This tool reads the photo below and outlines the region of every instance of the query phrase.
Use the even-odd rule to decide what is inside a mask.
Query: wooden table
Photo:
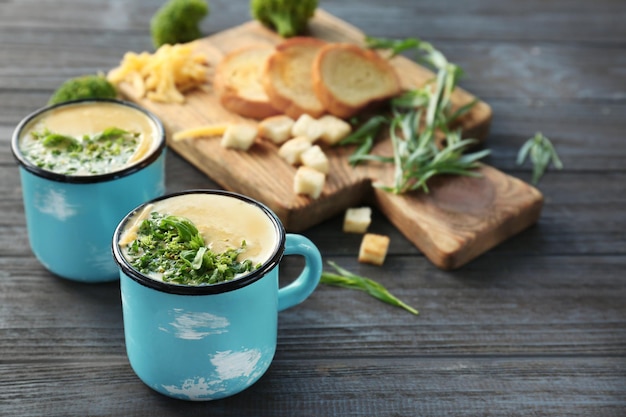
[[[148,22],[161,1],[50,1],[24,0],[0,2],[0,195],[0,416],[9,416],[355,416],[626,416],[626,65],[626,4],[620,0],[442,1],[399,0],[321,1],[323,9],[365,30],[369,35],[401,38],[418,36],[431,42],[467,72],[460,85],[492,106],[494,118],[487,144],[493,153],[485,162],[511,175],[529,182],[530,168],[515,165],[516,153],[524,141],[539,130],[552,139],[566,168],[561,171],[550,170],[537,185],[546,198],[539,223],[455,271],[438,270],[377,211],[370,230],[391,236],[390,252],[383,268],[359,264],[355,257],[361,237],[342,233],[340,216],[303,232],[319,246],[325,259],[386,284],[389,290],[420,310],[419,317],[379,302],[363,293],[321,285],[304,304],[280,313],[277,356],[266,375],[247,391],[225,400],[197,403],[169,399],[147,388],[133,373],[126,358],[118,283],[85,286],[54,277],[39,264],[29,250],[18,173],[9,145],[11,134],[21,118],[44,104],[52,92],[65,78],[112,69],[126,51],[151,50]],[[211,0],[212,14],[201,26],[207,35],[249,20],[248,1]],[[167,191],[216,186],[213,182],[171,151],[167,161]],[[282,268],[287,277],[299,270],[298,260],[286,260]]]

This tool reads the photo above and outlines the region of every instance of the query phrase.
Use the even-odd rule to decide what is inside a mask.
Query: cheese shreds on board
[[[107,75],[107,80],[115,85],[125,82],[129,84],[135,94],[141,98],[146,98],[152,101],[168,103],[181,103],[185,102],[184,92],[201,86],[207,82],[208,76],[208,61],[206,56],[194,52],[194,43],[163,45],[153,54],[146,52],[139,53],[127,52],[124,56],[119,66],[111,70]]]

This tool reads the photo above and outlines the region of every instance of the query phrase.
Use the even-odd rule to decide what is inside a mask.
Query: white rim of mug
[[[259,280],[278,265],[283,256],[285,248],[286,233],[283,225],[275,213],[262,203],[244,195],[230,191],[215,189],[189,189],[160,196],[144,203],[134,209],[124,217],[118,225],[113,235],[112,244],[113,257],[118,266],[125,275],[143,286],[167,293],[182,295],[202,295],[223,293],[242,288]],[[123,254],[118,243],[125,226],[132,217],[146,206],[162,200],[189,194],[210,194],[236,198],[261,209],[271,222],[277,235],[277,240],[274,252],[258,269],[234,279],[213,284],[197,285],[185,285],[160,281],[149,277],[133,268]]]
[[[166,146],[166,138],[164,126],[158,117],[151,112],[144,108],[131,102],[117,99],[97,98],[93,99],[79,99],[51,105],[38,109],[23,119],[18,125],[14,131],[11,144],[12,152],[20,166],[36,176],[58,182],[82,184],[105,182],[121,178],[132,174],[150,165],[159,158]],[[102,174],[94,175],[71,175],[63,174],[47,170],[37,166],[24,156],[19,145],[21,135],[23,130],[31,122],[42,115],[56,108],[77,105],[82,105],[88,103],[112,103],[132,108],[139,111],[148,117],[154,124],[159,142],[150,154],[136,163],[122,169]]]

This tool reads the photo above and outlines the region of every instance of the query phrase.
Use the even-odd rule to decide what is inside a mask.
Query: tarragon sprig
[[[366,292],[373,297],[391,305],[400,307],[416,315],[419,314],[418,310],[405,303],[393,295],[381,284],[371,279],[354,274],[331,261],[327,262],[338,272],[337,274],[325,271],[321,275],[320,283],[330,285],[359,290]]]
[[[490,153],[489,149],[471,153],[466,151],[478,142],[474,139],[462,139],[461,129],[452,129],[453,122],[466,113],[475,105],[477,99],[453,111],[451,100],[452,94],[463,71],[458,66],[451,63],[429,43],[415,38],[396,40],[367,37],[366,42],[368,47],[378,49],[389,49],[392,56],[410,49],[416,49],[418,53],[416,60],[435,68],[437,72],[435,79],[421,88],[409,91],[391,100],[392,116],[383,119],[388,125],[394,156],[373,155],[369,153],[373,146],[373,139],[381,129],[374,129],[382,124],[380,115],[370,119],[339,144],[358,143],[357,151],[348,159],[353,165],[366,161],[375,161],[394,164],[393,185],[375,184],[375,186],[394,193],[399,194],[418,189],[428,192],[427,181],[434,176],[445,174],[472,176],[479,176],[475,169],[479,167],[478,161]],[[442,147],[438,144],[437,135],[443,135]]]
[[[413,119],[417,119],[416,112],[412,111],[405,115],[397,116],[392,120],[390,134],[394,152],[394,185],[374,184],[386,191],[398,194],[418,189],[429,192],[427,183],[432,177],[443,174],[469,176],[475,177],[481,175],[474,170],[478,167],[478,160],[489,154],[490,150],[484,150],[472,153],[465,153],[466,149],[476,142],[472,139],[462,139],[460,131],[449,131],[442,148],[438,147],[431,133],[427,132],[417,133],[415,128],[410,125]],[[401,137],[397,132],[398,130],[404,133]],[[397,129],[400,124],[401,129]]]
[[[517,165],[522,165],[529,155],[533,167],[532,183],[536,185],[545,172],[550,162],[557,169],[562,169],[563,165],[557,154],[556,150],[550,140],[540,132],[537,132],[534,136],[530,138],[523,144],[518,153],[517,160]]]

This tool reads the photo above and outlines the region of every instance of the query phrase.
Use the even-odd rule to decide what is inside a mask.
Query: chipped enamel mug
[[[111,255],[111,237],[120,220],[133,208],[145,201],[164,194],[165,190],[164,160],[165,156],[165,131],[160,121],[150,112],[133,104],[117,100],[98,99],[94,100],[82,100],[49,106],[36,111],[22,120],[15,130],[12,139],[12,151],[19,165],[26,223],[31,249],[43,266],[55,275],[71,280],[92,283],[119,280],[118,269]],[[85,124],[94,127],[114,125],[120,128],[133,129],[133,123],[137,123],[149,130],[150,142],[142,158],[119,169],[100,174],[84,175],[67,175],[41,168],[23,153],[20,142],[36,124],[46,124],[50,115],[62,115],[54,129],[78,129]],[[129,126],[123,125],[121,114],[129,114]]]
[[[286,234],[283,226],[277,216],[263,204],[242,195],[220,190],[189,190],[155,199],[140,206],[128,215],[117,228],[112,243],[114,257],[119,266],[124,328],[127,354],[132,369],[145,384],[160,393],[173,398],[195,401],[214,400],[234,395],[251,386],[269,369],[277,347],[277,328],[278,312],[299,304],[311,294],[319,283],[322,270],[322,260],[319,250],[308,238],[297,234]],[[259,268],[232,280],[210,285],[193,286],[174,284],[142,274],[133,268],[123,253],[129,241],[125,237],[128,230],[133,230],[143,217],[162,201],[184,197],[191,194],[206,198],[214,197],[239,200],[240,204],[261,212],[249,216],[237,210],[229,210],[209,200],[195,201],[196,210],[205,210],[214,218],[217,209],[224,216],[214,220],[217,225],[236,222],[243,231],[261,225],[270,229],[271,243],[262,245],[268,249]],[[279,287],[279,264],[284,255],[303,256],[305,266],[294,280]],[[166,212],[188,218],[201,230],[204,225],[197,223],[193,218],[178,211]],[[248,249],[254,245],[253,239],[246,239]]]

